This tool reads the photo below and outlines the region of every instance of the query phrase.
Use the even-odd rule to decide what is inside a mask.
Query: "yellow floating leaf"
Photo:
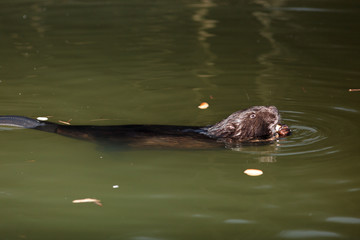
[[[207,109],[209,106],[210,105],[206,102],[202,102],[198,107],[200,109]]]

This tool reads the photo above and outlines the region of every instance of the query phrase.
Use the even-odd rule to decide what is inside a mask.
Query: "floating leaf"
[[[259,176],[263,174],[263,171],[258,169],[248,169],[244,171],[244,173],[250,176]]]
[[[200,109],[207,109],[209,106],[210,105],[206,102],[202,102],[198,107]]]

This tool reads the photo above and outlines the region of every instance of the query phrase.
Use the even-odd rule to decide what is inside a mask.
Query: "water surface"
[[[148,150],[116,151],[89,143],[32,130],[0,130],[0,198],[1,206],[0,239],[131,239],[135,240],[178,239],[358,239],[360,215],[359,140],[360,92],[347,92],[351,88],[359,88],[360,17],[358,1],[225,1],[206,0],[198,1],[37,1],[17,0],[0,2],[0,42],[2,57],[0,61],[1,115],[49,116],[52,121],[69,121],[73,124],[151,124],[206,125],[217,122],[234,111],[254,105],[275,105],[280,109],[283,120],[294,131],[292,136],[271,145],[242,147],[235,150],[224,149],[212,151]],[[72,204],[73,199],[100,198],[102,207],[92,203]],[[262,169],[264,174],[258,177],[249,177],[242,172],[249,168]],[[206,111],[196,107],[204,100],[211,105]]]

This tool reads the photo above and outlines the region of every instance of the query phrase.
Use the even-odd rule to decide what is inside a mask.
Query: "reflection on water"
[[[205,59],[201,66],[198,70],[197,76],[201,78],[214,77],[216,74],[216,68],[214,67],[216,58],[216,55],[211,51],[211,47],[209,41],[208,43],[208,38],[216,36],[214,34],[209,32],[211,30],[215,28],[218,21],[213,19],[208,19],[207,16],[209,14],[209,10],[217,6],[212,0],[202,0],[201,3],[195,4],[190,5],[191,7],[197,9],[192,17],[193,21],[199,23],[198,34],[198,40],[200,45],[203,50],[205,57]]]
[[[198,35],[197,38],[204,55],[204,60],[196,67],[195,72],[196,76],[201,80],[201,86],[193,89],[198,96],[199,101],[203,101],[204,99],[203,93],[200,90],[217,87],[208,79],[216,76],[218,71],[215,65],[216,56],[211,50],[211,46],[208,39],[215,36],[215,34],[209,32],[216,27],[217,20],[208,18],[209,13],[210,9],[217,6],[213,0],[201,0],[200,3],[188,5],[192,8],[196,10],[192,16],[192,20],[199,24],[197,32]]]
[[[284,21],[288,20],[285,14],[279,8],[288,2],[285,0],[263,1],[265,0],[254,0],[253,2],[263,7],[259,10],[253,12],[253,16],[259,21],[262,26],[259,30],[259,34],[270,44],[270,48],[268,52],[261,53],[257,58],[258,62],[263,66],[263,69],[259,71],[256,81],[258,89],[263,93],[263,98],[264,102],[269,102],[268,97],[272,95],[268,80],[273,78],[274,74],[279,70],[279,64],[276,63],[279,61],[284,61],[285,53],[286,52],[284,47],[281,43],[276,40],[273,24],[274,21]],[[289,61],[288,57],[285,61]]]
[[[48,28],[45,24],[44,26],[44,20],[42,14],[45,10],[46,12],[46,8],[43,3],[35,3],[31,6],[32,14],[31,12],[29,17],[27,14],[23,15],[24,20],[29,18],[30,22],[30,26],[34,28],[39,35],[40,39],[44,37],[44,33],[48,30]]]
[[[262,26],[259,30],[259,34],[268,41],[271,47],[269,52],[261,54],[258,58],[259,63],[263,65],[266,68],[260,72],[259,78],[266,77],[275,70],[275,63],[273,63],[274,59],[281,56],[283,54],[282,49],[281,43],[277,41],[274,35],[274,29],[272,26],[273,22],[277,20],[283,20],[281,21],[287,20],[286,15],[280,10],[274,10],[274,7],[278,8],[283,5],[288,1],[284,0],[268,1],[261,0],[254,0],[254,3],[264,7],[264,11],[255,11],[253,13],[254,17],[260,22]],[[273,9],[269,11],[265,11],[267,9]]]
[[[228,148],[234,151],[248,154],[253,155],[254,158],[258,159],[259,162],[266,163],[275,163],[276,161],[276,157],[281,151],[281,143],[283,140],[283,138],[272,143],[268,143],[264,144],[245,146],[247,145],[241,145],[236,147],[232,146]]]

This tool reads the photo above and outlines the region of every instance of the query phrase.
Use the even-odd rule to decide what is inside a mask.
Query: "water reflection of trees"
[[[270,1],[266,0],[253,0],[253,2],[261,7],[252,13],[253,15],[258,21],[262,26],[259,30],[259,34],[268,42],[270,46],[270,50],[265,52],[258,55],[257,59],[259,64],[263,65],[263,69],[258,72],[258,76],[256,78],[257,87],[261,93],[261,95],[263,102],[267,103],[273,94],[272,90],[276,80],[274,76],[279,70],[279,64],[275,64],[279,58],[283,57],[285,50],[281,43],[276,40],[275,35],[275,29],[273,25],[274,21],[281,20],[286,20],[286,16],[280,8],[288,1],[284,0],[274,0]]]
[[[208,38],[214,37],[216,35],[210,32],[210,30],[215,28],[218,21],[214,19],[209,19],[208,17],[210,9],[217,6],[213,0],[201,0],[200,3],[188,5],[195,10],[192,16],[192,20],[198,24],[197,37],[198,42],[200,46],[204,56],[204,60],[199,63],[195,68],[195,75],[200,79],[201,83],[198,88],[193,88],[197,96],[198,101],[202,101],[205,97],[203,91],[201,90],[217,87],[208,79],[216,76],[218,71],[215,65],[216,56],[211,50],[211,46]]]

